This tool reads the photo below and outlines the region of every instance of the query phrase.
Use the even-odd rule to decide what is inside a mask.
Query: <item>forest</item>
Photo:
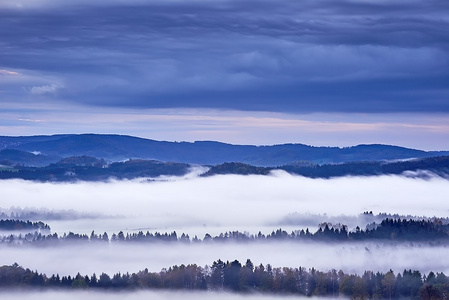
[[[210,176],[220,174],[234,174],[247,175],[251,174],[262,175],[267,175],[274,170],[281,170],[298,175],[311,178],[327,178],[347,176],[371,176],[393,174],[406,174],[411,172],[426,171],[431,172],[435,176],[437,175],[443,178],[447,178],[449,167],[449,156],[434,157],[401,161],[354,161],[335,164],[317,164],[306,161],[300,161],[276,167],[263,167],[250,165],[242,163],[225,163],[213,166],[202,176]]]
[[[341,296],[356,299],[396,299],[400,298],[415,299],[448,299],[449,291],[449,278],[443,273],[433,273],[423,274],[415,270],[405,270],[401,273],[395,274],[391,270],[385,273],[366,271],[362,275],[345,273],[340,270],[320,271],[313,268],[307,269],[303,268],[273,267],[269,264],[255,266],[249,258],[244,264],[237,260],[225,262],[219,259],[203,268],[194,264],[175,266],[163,269],[159,272],[150,272],[146,269],[130,274],[115,273],[111,276],[105,273],[88,275],[77,274],[73,276],[46,275],[20,266],[16,264],[0,267],[0,289],[14,288],[103,289],[125,290],[136,289],[204,290],[213,291],[230,291],[244,293],[256,292],[261,293],[336,297]]]
[[[50,230],[50,226],[40,221],[36,222],[32,222],[28,220],[27,221],[10,219],[0,219],[0,230]]]
[[[69,157],[48,165],[39,167],[32,167],[20,165],[16,165],[13,167],[5,167],[1,168],[2,162],[0,160],[0,179],[8,179],[17,178],[44,182],[48,181],[71,182],[79,180],[88,181],[106,181],[112,178],[119,179],[129,179],[145,177],[155,177],[163,175],[180,176],[187,174],[190,169],[190,165],[183,163],[163,162],[151,160],[131,159],[124,162],[115,162],[108,164],[102,159],[85,156]]]
[[[358,226],[354,231],[349,231],[346,225],[323,222],[315,232],[311,233],[308,228],[294,231],[290,233],[280,228],[269,234],[251,234],[247,232],[231,231],[212,236],[208,233],[201,239],[195,235],[192,239],[188,234],[182,233],[179,237],[176,231],[169,233],[153,233],[140,231],[136,233],[126,233],[122,231],[108,235],[105,231],[102,235],[92,231],[90,235],[70,232],[61,236],[56,233],[47,234],[37,231],[17,235],[12,234],[1,237],[0,243],[17,244],[33,244],[40,245],[79,241],[84,242],[150,242],[169,242],[192,243],[224,242],[229,241],[239,242],[272,241],[286,240],[291,241],[311,241],[334,242],[344,242],[366,240],[413,241],[428,241],[434,243],[449,243],[449,225],[446,219],[440,219],[436,218],[427,220],[399,219],[387,218],[378,224],[374,222],[367,225],[365,231]],[[0,220],[0,229],[7,224],[12,224],[17,226],[32,225],[40,229],[50,229],[48,225],[40,222],[8,220]]]
[[[187,174],[195,168],[202,168],[203,172],[200,176],[206,177],[220,174],[259,175],[268,175],[275,171],[282,171],[310,178],[329,178],[349,176],[377,176],[381,175],[402,174],[409,176],[420,176],[425,178],[433,176],[438,176],[442,178],[448,178],[449,171],[449,156],[442,156],[408,160],[404,161],[354,161],[335,164],[335,163],[318,164],[307,161],[298,161],[284,165],[268,167],[257,166],[236,162],[229,162],[216,165],[193,165],[185,163],[138,159],[129,159],[125,161],[108,163],[104,160],[83,155],[68,157],[45,166],[29,166],[21,164],[16,164],[7,160],[0,160],[0,179],[20,179],[44,182],[107,181],[113,179],[155,178],[161,176],[182,176]]]
[[[225,260],[217,259],[211,264],[203,266],[192,264],[173,265],[158,272],[151,272],[146,268],[134,273],[120,273],[108,274],[104,272],[86,275],[79,273],[70,275],[46,274],[23,267],[16,263],[0,266],[0,290],[8,291],[12,289],[81,290],[87,289],[115,291],[124,290],[172,290],[195,291],[223,291],[243,294],[254,293],[274,295],[296,295],[310,297],[339,297],[355,299],[449,299],[449,278],[442,272],[429,272],[425,274],[417,270],[407,269],[396,273],[392,270],[385,272],[366,270],[363,275],[335,269],[328,270],[300,267],[273,267],[270,263],[255,265],[249,258],[244,263],[237,260]],[[29,223],[33,226],[28,233],[11,234],[2,236],[0,243],[3,247],[28,245],[50,247],[61,245],[73,246],[81,244],[102,245],[113,243],[139,243],[143,244],[164,243],[180,243],[184,244],[211,243],[219,244],[229,242],[238,243],[269,242],[276,243],[281,241],[347,243],[365,240],[381,240],[399,242],[427,242],[431,245],[446,245],[448,241],[449,224],[447,218],[423,218],[419,219],[395,217],[385,214],[378,216],[388,216],[378,223],[374,222],[367,224],[363,230],[358,226],[353,230],[348,230],[348,226],[339,223],[321,222],[316,231],[312,232],[307,228],[288,233],[280,228],[268,234],[230,231],[213,236],[206,234],[203,238],[191,237],[186,233],[179,234],[174,231],[169,233],[151,232],[123,233],[125,232],[96,234],[93,230],[90,235],[70,232],[62,235],[43,233],[51,227],[43,222],[35,222],[7,219],[0,220],[1,229],[10,229],[12,225],[19,226]],[[364,216],[373,216],[371,212],[364,212]],[[365,248],[367,255],[371,250]]]

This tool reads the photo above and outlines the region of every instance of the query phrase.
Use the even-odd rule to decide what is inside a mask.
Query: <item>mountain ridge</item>
[[[291,143],[259,146],[253,145],[237,145],[214,141],[177,142],[159,141],[126,135],[110,134],[58,134],[60,135],[16,136],[0,136],[0,150],[11,149],[35,153],[49,157],[60,158],[85,155],[104,159],[108,161],[122,161],[128,159],[149,159],[193,164],[214,165],[230,162],[237,162],[249,164],[256,166],[271,167],[284,165],[302,161],[310,162],[316,164],[335,164],[356,161],[373,161],[396,160],[437,156],[449,155],[449,151],[426,151],[391,145],[375,144],[364,144],[347,147],[310,146],[298,143]]]

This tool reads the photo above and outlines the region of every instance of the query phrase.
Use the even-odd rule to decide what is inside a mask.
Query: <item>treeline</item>
[[[89,219],[96,218],[100,216],[99,214],[89,213],[91,214],[85,212],[81,213],[71,209],[69,210],[60,210],[56,211],[43,209],[33,209],[33,210],[17,208],[12,208],[15,210],[0,210],[0,219],[9,219],[26,221],[39,220],[68,220],[85,219]]]
[[[130,290],[139,289],[197,290],[214,291],[230,291],[244,293],[256,292],[261,293],[301,295],[306,296],[348,297],[354,299],[396,299],[400,298],[415,299],[449,299],[449,278],[443,273],[437,273],[431,272],[424,276],[418,271],[406,270],[395,275],[393,271],[383,273],[379,272],[365,271],[363,275],[347,274],[342,271],[332,270],[325,272],[314,269],[281,267],[273,267],[269,264],[255,266],[249,258],[246,263],[242,264],[237,259],[231,262],[219,260],[213,262],[211,266],[200,267],[195,264],[175,266],[156,272],[150,272],[146,269],[135,273],[117,273],[111,276],[105,273],[90,275],[60,276],[56,273],[50,276],[23,268],[17,264],[0,267],[0,288],[6,289],[17,288],[48,288]]]
[[[415,172],[421,170],[430,171],[436,175],[447,178],[449,174],[449,156],[434,157],[395,162],[375,161],[361,161],[347,162],[336,164],[316,164],[304,162],[289,164],[277,167],[261,167],[240,163],[225,163],[213,166],[202,176],[210,176],[220,174],[233,174],[246,175],[250,174],[261,175],[269,174],[273,170],[283,170],[289,173],[311,178],[328,178],[346,176],[362,176],[393,175],[399,175],[405,172]]]
[[[403,161],[387,162],[378,161],[356,162],[351,162],[340,164],[336,164],[316,165],[308,167],[291,165],[280,167],[284,170],[291,173],[313,178],[327,178],[345,176],[365,176],[388,175],[399,175],[405,172],[416,172],[422,170],[431,172],[444,178],[447,178],[449,174],[449,156],[440,156],[438,157],[433,157]]]
[[[36,222],[8,219],[0,219],[0,230],[50,230],[50,226],[40,221]]]
[[[70,182],[79,180],[88,181],[106,181],[112,178],[119,179],[132,179],[142,177],[155,177],[163,175],[180,176],[187,174],[190,171],[191,165],[183,163],[165,162],[151,160],[131,159],[124,162],[116,162],[106,165],[104,161],[91,157],[84,156],[80,157],[72,157],[64,159],[59,162],[43,167],[30,167],[17,165],[9,169],[0,170],[0,179],[21,179],[47,182],[45,181]]]
[[[90,235],[70,232],[61,236],[56,233],[46,235],[39,232],[15,235],[4,236],[0,239],[0,243],[9,243],[20,244],[33,243],[37,244],[54,243],[61,243],[66,241],[97,242],[171,242],[194,243],[222,242],[229,241],[241,242],[264,241],[317,241],[338,242],[368,240],[417,241],[445,242],[448,238],[448,233],[449,225],[444,223],[438,219],[429,220],[397,219],[393,219],[387,218],[379,224],[374,223],[369,224],[364,231],[358,227],[353,231],[349,232],[346,225],[326,223],[321,223],[316,233],[310,233],[309,228],[290,232],[280,229],[266,235],[260,232],[256,235],[237,231],[230,231],[213,237],[206,233],[203,239],[199,239],[196,235],[192,238],[187,234],[183,233],[179,236],[175,231],[171,233],[153,233],[140,231],[137,233],[123,233],[123,231],[109,236],[106,232],[102,234],[98,234],[93,231]]]
[[[122,179],[130,179],[142,177],[156,177],[162,175],[182,176],[188,173],[191,167],[188,163],[165,162],[152,160],[136,159],[108,164],[105,160],[83,155],[65,158],[57,162],[44,166],[26,166],[6,161],[0,161],[0,165],[6,165],[6,168],[0,168],[0,179],[13,179],[17,178],[38,181],[52,181],[71,182],[79,180],[88,181],[106,181],[111,178]],[[346,176],[358,176],[397,175],[422,171],[429,171],[412,176],[431,176],[429,172],[447,179],[449,175],[449,156],[438,156],[411,160],[389,162],[376,160],[354,161],[339,163],[317,164],[305,161],[299,161],[285,165],[273,166],[257,166],[239,162],[226,162],[212,166],[203,176],[211,176],[219,174],[232,174],[247,175],[251,174],[266,175],[275,170],[283,170],[289,173],[312,178],[328,178]],[[0,154],[5,151],[14,157],[17,155],[21,157],[26,154],[36,159],[38,156],[26,152],[14,150],[2,150]],[[20,152],[15,154],[9,152]]]
[[[253,175],[268,175],[275,168],[269,167],[260,167],[242,163],[232,162],[228,162],[230,163],[225,163],[213,166],[209,170],[200,176],[205,177],[215,175],[233,174],[246,175],[252,174]]]

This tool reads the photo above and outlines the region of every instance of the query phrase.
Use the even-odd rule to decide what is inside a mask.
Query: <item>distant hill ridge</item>
[[[215,165],[230,162],[238,162],[258,166],[271,167],[289,164],[309,162],[315,164],[334,164],[358,161],[370,161],[399,160],[449,155],[449,151],[424,151],[396,146],[373,144],[341,148],[337,147],[317,147],[300,144],[286,144],[267,146],[241,145],[235,145],[212,141],[184,142],[175,142],[159,141],[123,135],[95,134],[61,134],[63,135],[39,136],[24,136],[20,137],[0,136],[0,162],[8,159],[8,155],[17,157],[26,155],[24,153],[1,150],[10,149],[36,153],[42,156],[46,163],[49,161],[56,162],[63,158],[75,156],[89,156],[104,159],[108,161],[121,161],[132,158],[206,165]],[[33,161],[33,156],[27,159]]]
[[[258,167],[241,163],[226,163],[214,166],[200,176],[207,176],[231,174],[246,175],[266,175],[275,170],[282,170],[289,173],[311,178],[329,178],[347,176],[366,176],[389,175],[403,175],[411,177],[415,177],[428,178],[438,176],[449,179],[449,156],[440,156],[436,157],[413,159],[404,161],[386,162],[377,161],[357,162],[349,162],[338,164],[314,165],[309,165],[291,164],[278,167]]]

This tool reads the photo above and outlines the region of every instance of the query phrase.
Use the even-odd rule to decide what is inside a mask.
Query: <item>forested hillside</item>
[[[71,156],[81,156],[85,155],[104,159],[108,161],[119,161],[132,158],[179,162],[193,164],[214,165],[229,162],[237,162],[259,166],[268,166],[273,167],[302,161],[306,161],[318,164],[326,164],[356,161],[372,161],[406,159],[448,155],[448,152],[425,151],[389,145],[361,145],[343,148],[335,147],[318,147],[301,144],[285,144],[265,146],[243,145],[234,145],[211,141],[183,142],[173,142],[159,141],[129,136],[117,135],[81,134],[83,135],[74,135],[34,136],[26,137],[0,137],[0,149],[13,149],[30,152],[38,153],[43,156],[64,158]]]

